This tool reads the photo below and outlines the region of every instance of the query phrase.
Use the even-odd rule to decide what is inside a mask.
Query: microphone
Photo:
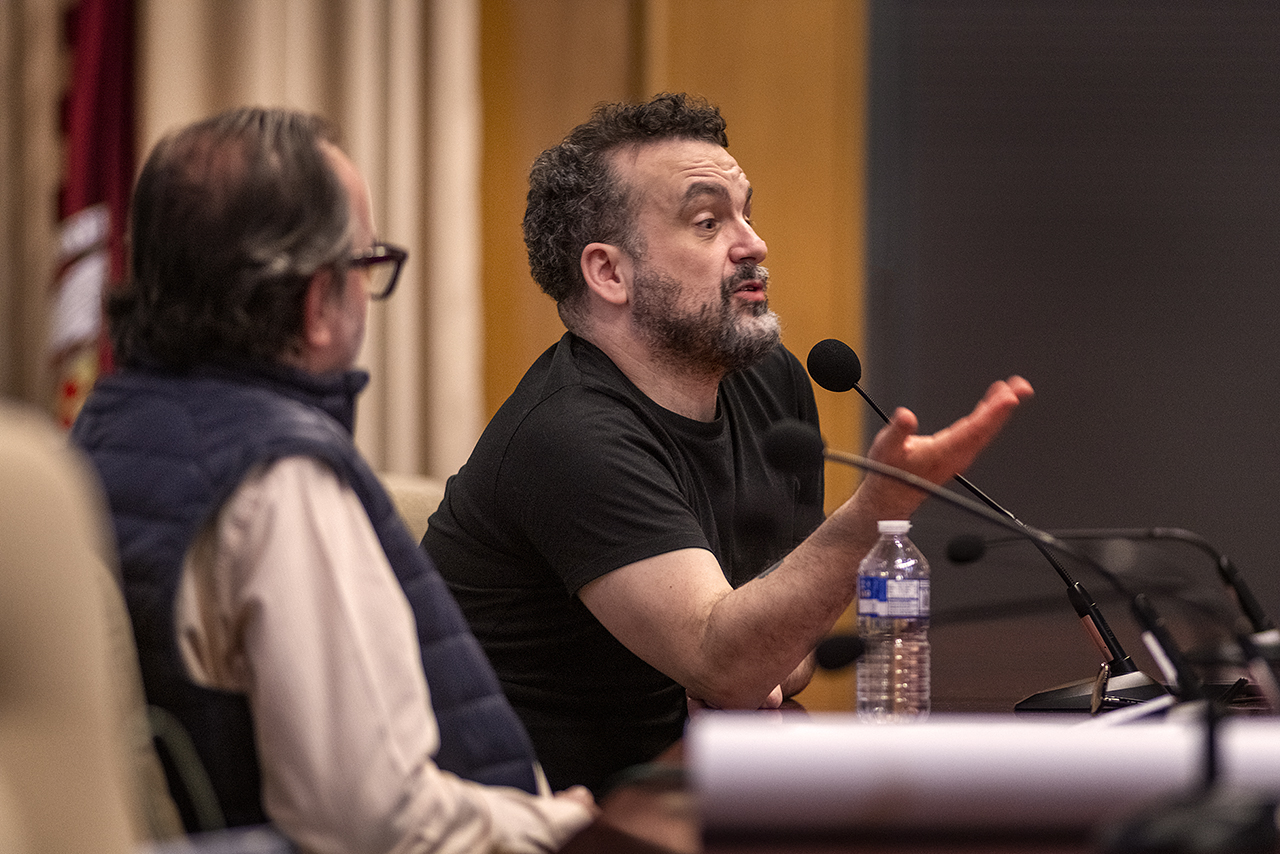
[[[1145,609],[1145,620],[1139,621],[1148,632],[1159,637],[1160,643],[1154,649],[1144,634],[1144,640],[1164,674],[1185,685],[1197,684],[1196,692],[1203,694],[1206,688],[1175,643],[1162,622],[1151,608],[1144,596],[1143,601],[1131,603],[1134,609]],[[1242,662],[1273,707],[1280,707],[1280,688],[1266,658],[1259,649],[1257,636],[1232,630],[1232,638],[1243,658]],[[1166,532],[1171,539],[1185,540],[1184,535],[1197,536],[1181,529],[1154,528],[1150,529],[1085,529],[1056,531],[1051,535],[1059,540],[1147,538],[1158,539]],[[952,538],[947,545],[946,553],[949,560],[957,564],[971,563],[983,557],[989,546],[1015,543],[1024,538],[1013,536],[985,538],[972,534],[963,534]],[[1233,684],[1213,687],[1234,694],[1245,680],[1238,680]],[[1221,613],[1201,604],[1199,608],[1216,620],[1222,619]],[[1029,698],[1016,706],[1020,710],[1033,699]]]
[[[1148,528],[1102,528],[1066,529],[1054,531],[1054,536],[1064,540],[1169,540],[1188,544],[1204,552],[1213,559],[1220,579],[1226,588],[1230,598],[1239,609],[1250,627],[1253,642],[1269,649],[1280,647],[1280,630],[1262,606],[1233,562],[1200,535],[1185,529],[1174,527],[1152,527]],[[962,534],[953,538],[947,545],[947,555],[952,562],[962,564],[978,560],[990,546],[1018,542],[1021,538],[1013,537],[984,538],[973,534]]]
[[[861,378],[862,370],[859,358],[848,345],[837,339],[829,338],[819,342],[812,347],[807,357],[806,367],[812,379],[825,389],[835,392],[843,392],[856,388],[878,413],[880,409],[857,385]],[[888,418],[881,411],[881,417]]]
[[[1051,535],[995,511],[981,503],[944,489],[917,475],[872,459],[828,449],[817,431],[809,425],[794,419],[784,419],[775,423],[764,436],[762,446],[766,460],[780,470],[802,474],[821,465],[824,459],[860,468],[906,484],[1001,527],[1040,546],[1074,558],[1094,568],[1132,603],[1134,596],[1117,576],[1090,556]],[[1116,674],[1106,663],[1098,679],[1087,680],[1029,698],[1014,708],[1020,711],[1072,711],[1137,704],[1166,694],[1166,689],[1136,668],[1130,660],[1128,670]],[[1150,626],[1150,609],[1134,609],[1135,617],[1146,632],[1144,638],[1160,639]],[[1079,594],[1078,582],[1072,581],[1073,605],[1079,606],[1089,601]],[[1177,661],[1181,657],[1175,652],[1162,658]]]
[[[1171,540],[1188,544],[1207,554],[1214,562],[1219,578],[1252,629],[1254,642],[1266,646],[1280,646],[1280,630],[1261,604],[1232,560],[1213,546],[1199,534],[1178,527],[1153,527],[1147,528],[1089,529],[1062,530],[1054,533],[1061,539],[1079,540],[1094,539]]]
[[[988,545],[995,543],[975,534],[962,534],[953,538],[948,542],[946,552],[948,559],[954,564],[967,564],[978,560],[985,555]],[[1022,538],[1007,538],[1007,542],[1020,542]]]
[[[856,390],[859,394],[885,423],[889,423],[890,418],[858,384],[862,374],[860,361],[856,353],[845,342],[829,338],[819,342],[812,347],[806,361],[806,367],[812,379],[825,389],[834,392],[843,392],[851,389]],[[957,474],[954,479],[969,492],[993,510],[1013,518],[1011,513],[999,505],[961,475]]]
[[[1087,590],[1070,575],[1047,546],[1033,538],[1032,542],[1054,569],[1067,588],[1068,600],[1088,635],[1102,656],[1109,674],[1116,676],[1141,673],[1122,646]],[[857,384],[861,377],[861,364],[855,352],[846,344],[836,339],[825,339],[812,347],[805,363],[811,377],[822,387],[832,391],[856,389],[886,424],[890,419]],[[958,473],[954,479],[971,494],[993,511],[1020,526],[1021,522],[1009,511],[997,503]],[[1046,693],[1039,701],[1029,698],[1033,705],[1047,711],[1060,710],[1056,704],[1066,701],[1068,708],[1076,708],[1079,700],[1053,693]],[[1143,676],[1134,676],[1135,688],[1140,687]]]
[[[1207,851],[1269,850],[1277,839],[1276,798],[1268,796],[1218,791],[1218,700],[1204,699],[1204,756],[1200,785],[1190,794],[1117,822],[1107,828],[1102,842],[1108,852],[1169,851],[1171,842],[1196,838],[1194,850]],[[1199,685],[1144,594],[1131,594],[1124,583],[1101,563],[1069,546],[1067,542],[996,512],[979,503],[943,489],[923,478],[872,459],[828,450],[815,429],[796,420],[777,423],[763,438],[766,460],[785,471],[802,472],[822,464],[825,459],[861,468],[905,483],[1038,544],[1076,558],[1094,567],[1122,594],[1128,598],[1148,646],[1162,667],[1168,665],[1181,699],[1199,699]],[[1112,681],[1105,663],[1093,690],[1095,712],[1110,702],[1139,703],[1146,699],[1112,698]],[[1252,659],[1250,637],[1241,636],[1242,653]],[[1280,694],[1273,678],[1267,696],[1273,698]]]
[[[865,644],[857,634],[838,634],[829,636],[819,643],[815,651],[815,659],[817,666],[824,670],[829,671],[839,670],[856,661],[865,652]]]
[[[1220,577],[1251,631],[1232,631],[1233,639],[1244,659],[1231,662],[1244,665],[1257,684],[1265,689],[1275,678],[1271,664],[1279,659],[1280,633],[1232,562],[1199,534],[1177,527],[1153,527],[1149,528],[1113,528],[1066,529],[1052,532],[1058,539],[1070,541],[1116,539],[1137,541],[1146,540],[1169,540],[1193,545],[1213,558]],[[951,539],[947,545],[947,558],[958,565],[979,560],[990,546],[1018,542],[1021,538],[1008,536],[985,538],[972,534],[962,534]],[[1191,658],[1202,663],[1222,663],[1225,658],[1191,654]]]

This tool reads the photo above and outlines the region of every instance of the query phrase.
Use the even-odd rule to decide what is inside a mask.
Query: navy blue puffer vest
[[[174,714],[187,729],[214,784],[229,826],[264,822],[251,714],[244,696],[200,688],[188,679],[175,641],[174,604],[184,558],[195,537],[255,464],[304,454],[327,462],[353,489],[364,506],[416,618],[422,661],[442,742],[435,761],[443,769],[481,783],[536,790],[533,751],[526,732],[507,701],[490,666],[438,572],[399,519],[385,491],[351,441],[355,397],[368,381],[363,371],[323,379],[287,369],[245,372],[209,367],[179,376],[134,369],[100,379],[73,427],[72,439],[87,451],[105,484],[120,552],[124,589],[136,636],[148,702]]]

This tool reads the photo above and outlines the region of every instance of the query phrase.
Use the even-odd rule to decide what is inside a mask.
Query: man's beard
[[[765,285],[769,274],[765,268],[749,263],[739,266],[733,275],[721,282],[721,298],[718,304],[703,306],[698,312],[680,315],[674,310],[685,287],[676,279],[641,265],[635,280],[633,322],[659,357],[680,367],[710,373],[726,373],[748,367],[759,362],[781,342],[780,324],[776,314],[769,309],[767,299],[746,305],[749,315],[734,305],[733,291],[744,282],[756,280]]]

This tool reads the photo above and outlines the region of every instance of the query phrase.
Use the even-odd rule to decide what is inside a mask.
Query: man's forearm
[[[816,668],[816,657],[814,653],[810,653],[781,684],[783,698],[789,698],[797,694],[808,685]]]

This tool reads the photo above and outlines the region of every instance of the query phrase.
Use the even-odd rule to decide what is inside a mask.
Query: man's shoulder
[[[287,452],[316,455],[331,463],[352,443],[338,424],[324,413],[268,388],[230,378],[166,372],[125,371],[102,378],[91,394],[73,428],[73,440],[97,454],[141,454],[180,461],[183,466],[203,470],[220,458],[280,457]]]
[[[622,372],[603,351],[589,341],[567,331],[557,342],[546,350],[529,368],[517,389],[516,396],[521,392],[547,395],[566,387],[578,387],[597,392],[612,392],[625,389],[630,385]]]
[[[543,353],[533,364],[491,421],[490,429],[508,435],[535,424],[564,421],[584,427],[612,414],[621,417],[641,409],[638,392],[606,355],[592,344],[567,332],[558,342]]]
[[[502,503],[535,482],[544,493],[562,488],[567,496],[584,491],[614,489],[620,479],[654,464],[668,465],[671,453],[661,417],[603,353],[585,341],[568,335],[542,355],[487,425],[467,462],[446,487],[456,496],[465,493],[485,496],[490,503]]]

